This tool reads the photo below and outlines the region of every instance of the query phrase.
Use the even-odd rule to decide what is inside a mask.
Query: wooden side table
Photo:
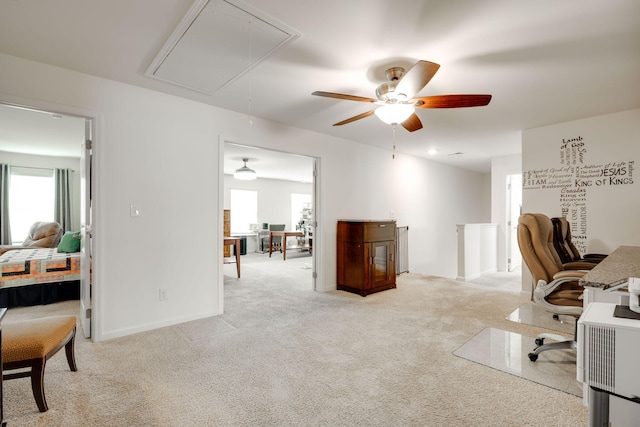
[[[283,260],[286,260],[287,240],[288,237],[305,237],[304,233],[300,231],[270,231],[269,250],[269,258],[272,254],[273,242],[273,237],[282,236],[281,246],[283,254]],[[290,247],[291,249],[299,247],[297,246],[293,247]]]

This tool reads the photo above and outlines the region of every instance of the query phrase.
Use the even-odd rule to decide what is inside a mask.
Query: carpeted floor
[[[578,397],[454,356],[453,352],[485,328],[500,328],[532,337],[544,329],[504,319],[527,300],[517,292],[489,289],[485,286],[408,273],[398,276],[398,288],[363,297],[340,291],[319,293],[267,279],[244,262],[242,280],[225,271],[225,315],[210,318],[99,343],[78,339],[75,349],[79,372],[69,372],[63,352],[46,364],[45,387],[50,410],[42,414],[37,411],[27,378],[5,382],[4,414],[10,426],[152,426],[159,425],[192,426],[572,426],[588,425],[588,412]],[[46,313],[33,308],[11,309],[4,322],[34,315],[78,311],[74,302],[48,307]],[[309,259],[300,258],[300,269],[310,276]]]

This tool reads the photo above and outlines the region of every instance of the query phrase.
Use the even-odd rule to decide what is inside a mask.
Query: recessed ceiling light
[[[433,156],[434,155],[438,153],[438,150],[433,148],[428,150],[428,154]]]
[[[448,154],[448,157],[453,158],[461,157],[463,156],[463,152],[454,152],[456,153],[452,153]]]

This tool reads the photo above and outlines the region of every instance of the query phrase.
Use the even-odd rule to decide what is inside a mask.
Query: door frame
[[[516,174],[508,174],[506,178],[507,180],[506,202],[507,218],[507,234],[506,238],[507,246],[507,272],[513,271],[518,267],[522,265],[522,261],[521,256],[517,242],[517,231],[518,219],[522,209],[522,173]],[[518,208],[516,210],[516,202]],[[513,195],[520,195],[518,197]]]
[[[80,166],[80,209],[81,245],[80,249],[81,255],[80,311],[79,315],[84,337],[89,338],[93,337],[91,316],[92,310],[92,294],[91,289],[93,249],[92,239],[92,181],[93,159],[93,120],[85,117],[84,122],[85,126],[84,140],[81,145]]]
[[[266,150],[307,157],[313,160],[313,181],[312,185],[313,221],[314,226],[313,231],[312,272],[312,291],[319,291],[318,283],[323,283],[322,278],[321,260],[322,254],[322,244],[321,221],[319,220],[320,202],[321,198],[320,194],[320,158],[312,156],[307,154],[254,145],[250,143],[240,143],[232,139],[219,135],[218,142],[218,165],[219,171],[218,194],[219,215],[218,227],[219,233],[223,228],[224,190],[224,147],[226,143],[239,144],[255,148],[261,150]],[[221,243],[218,248],[218,254],[219,282],[220,284],[218,298],[219,303],[218,308],[220,314],[224,313],[224,285],[223,262],[223,252],[222,238],[219,239]]]
[[[95,228],[97,183],[96,177],[98,176],[97,169],[97,133],[99,118],[99,113],[92,111],[48,102],[39,100],[30,99],[0,93],[0,103],[6,105],[33,111],[40,113],[55,114],[83,119],[85,123],[89,122],[92,133],[92,147],[91,166],[89,176],[80,176],[81,180],[91,179],[92,194],[91,223],[93,227],[91,231],[92,235],[92,251],[95,255],[97,244],[97,236],[95,232]],[[91,267],[84,267],[81,262],[81,275],[91,275],[93,283],[93,290],[85,289],[85,291],[91,295],[89,311],[90,321],[90,330],[84,333],[85,337],[91,337],[92,341],[96,340],[96,335],[95,331],[100,331],[98,295],[95,288],[96,278],[97,256],[93,256]],[[81,211],[87,209],[87,206],[80,206]],[[86,271],[86,268],[91,268],[93,273]],[[79,312],[80,319],[85,314]],[[79,145],[78,150],[84,149]]]

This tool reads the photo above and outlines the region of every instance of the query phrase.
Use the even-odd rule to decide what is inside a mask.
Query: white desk
[[[258,252],[259,244],[258,233],[253,231],[248,232],[237,232],[231,233],[231,237],[235,237],[240,238],[244,237],[246,244],[246,253],[254,252]]]

